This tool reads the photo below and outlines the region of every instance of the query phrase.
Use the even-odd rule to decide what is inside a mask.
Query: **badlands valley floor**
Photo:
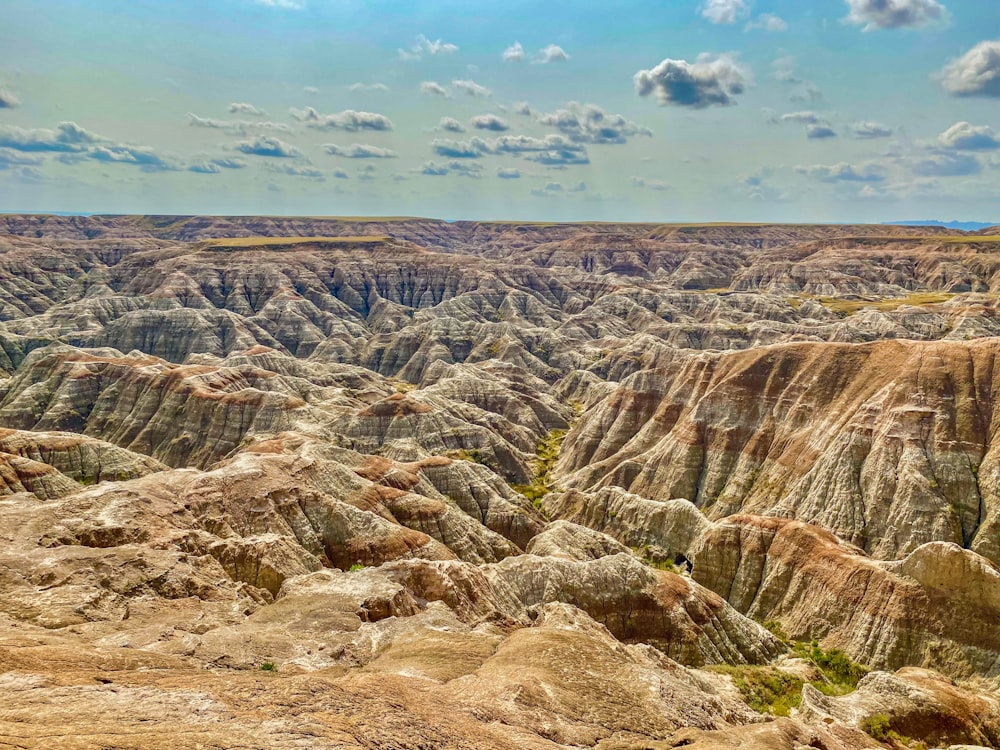
[[[1000,745],[1000,230],[976,234],[912,227],[445,223],[430,220],[5,216],[0,228],[0,748],[197,748],[642,750],[919,748]]]

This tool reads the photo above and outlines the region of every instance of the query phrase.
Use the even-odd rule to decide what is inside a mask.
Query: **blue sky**
[[[5,0],[0,11],[0,210],[108,212],[352,215],[411,215],[476,219],[716,221],[872,221],[919,218],[1000,220],[1000,4],[976,0],[680,0],[601,2],[318,0],[94,0]]]

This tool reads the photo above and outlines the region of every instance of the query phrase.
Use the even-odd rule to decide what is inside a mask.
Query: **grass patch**
[[[708,671],[728,675],[748,706],[757,712],[777,716],[789,716],[792,708],[797,708],[801,702],[801,692],[804,681],[800,678],[785,673],[773,667],[716,665],[708,667]]]
[[[845,317],[852,315],[860,310],[867,308],[872,308],[882,312],[892,312],[904,306],[914,306],[919,307],[940,304],[951,299],[956,295],[948,293],[928,292],[912,293],[904,298],[890,298],[874,300],[856,300],[827,297],[820,297],[816,298],[819,303],[833,312]]]
[[[360,563],[356,563],[351,565],[347,572],[358,572],[364,570],[366,566]]]
[[[261,670],[267,672],[277,672],[277,667],[275,663],[271,662],[265,662],[259,666]]]
[[[522,485],[514,485],[513,489],[528,498],[536,508],[541,512],[541,501],[544,496],[557,489],[551,474],[555,464],[558,459],[562,444],[567,434],[567,430],[553,430],[539,441],[536,451],[535,476],[530,484]]]
[[[359,245],[380,244],[390,241],[390,237],[378,235],[365,236],[307,237],[259,237],[231,238],[207,241],[203,246],[206,251],[221,252],[250,248],[265,247],[271,248],[292,247],[314,244],[355,246]]]
[[[795,644],[792,650],[793,654],[809,662],[820,672],[823,679],[811,682],[816,688],[828,695],[843,695],[856,689],[858,682],[871,671],[868,667],[854,662],[840,649],[823,650],[816,640],[809,644],[801,642]]]
[[[792,708],[797,708],[801,702],[802,687],[807,682],[798,676],[788,674],[772,666],[714,665],[706,668],[709,671],[729,676],[747,704],[755,711],[776,716],[788,716]],[[826,695],[839,696],[853,691],[862,677],[870,671],[867,667],[854,662],[840,649],[823,650],[815,641],[809,644],[798,641],[792,648],[793,655],[803,659],[813,665],[820,674],[819,679],[808,681],[811,685]],[[787,636],[777,621],[769,621],[763,626],[784,641],[788,642]]]

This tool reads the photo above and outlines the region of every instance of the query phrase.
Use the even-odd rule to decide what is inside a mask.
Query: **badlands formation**
[[[0,229],[0,748],[200,748],[641,750],[939,748],[1000,746],[1000,228],[975,234],[916,227],[448,223],[418,219],[4,216]]]

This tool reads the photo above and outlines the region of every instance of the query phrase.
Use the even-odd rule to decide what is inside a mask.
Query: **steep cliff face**
[[[585,413],[568,438],[559,466],[568,485],[587,487],[618,485],[652,499],[688,498],[715,518],[741,511],[795,518],[822,526],[880,558],[896,559],[931,541],[951,541],[999,561],[996,528],[998,469],[993,430],[997,388],[994,376],[998,347],[993,339],[961,343],[882,342],[866,346],[794,344],[728,354],[670,353],[658,368],[638,373]]]

